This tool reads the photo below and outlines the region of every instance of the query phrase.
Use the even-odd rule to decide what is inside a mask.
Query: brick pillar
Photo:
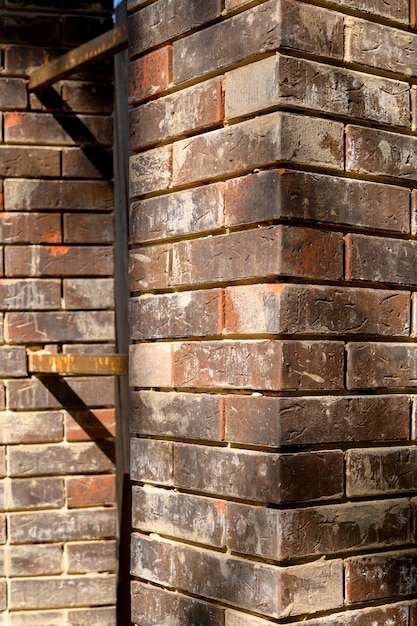
[[[256,626],[301,623],[310,626],[417,626],[417,553],[412,547],[417,473],[413,403],[417,377],[415,337],[416,229],[417,140],[414,132],[417,35],[410,31],[408,1],[331,0],[313,4],[295,0],[129,1],[130,47],[131,156],[131,334],[133,533],[132,537],[133,621],[140,626],[177,625]]]
[[[28,624],[70,626],[115,625],[115,503],[113,466],[114,402],[113,379],[36,377],[27,372],[27,355],[33,351],[72,353],[107,352],[114,350],[113,260],[113,204],[111,178],[112,110],[111,62],[70,78],[38,94],[27,93],[28,72],[111,27],[111,0],[78,2],[4,0],[0,2],[0,113],[2,133],[0,139],[0,231],[1,257],[0,302],[0,408],[1,490],[0,494],[1,551],[0,608],[4,612],[1,623],[19,626]]]

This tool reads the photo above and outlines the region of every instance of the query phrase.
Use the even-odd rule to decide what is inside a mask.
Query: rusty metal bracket
[[[29,373],[47,375],[98,376],[108,375],[111,376],[123,376],[128,375],[128,357],[125,355],[114,354],[108,355],[72,355],[36,353],[29,354]]]
[[[66,54],[53,61],[34,70],[30,75],[28,86],[30,91],[43,89],[62,79],[91,65],[99,60],[115,54],[127,48],[127,25],[125,24],[111,30],[72,50]]]

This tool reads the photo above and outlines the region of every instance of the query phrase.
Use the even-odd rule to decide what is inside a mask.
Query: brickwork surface
[[[114,352],[113,257],[113,206],[110,168],[112,137],[112,71],[109,62],[59,83],[41,93],[27,93],[28,72],[111,27],[111,1],[36,1],[5,0],[0,2],[0,257],[1,263],[0,292],[0,557],[0,623],[6,625],[115,626],[116,519],[115,510],[114,453],[115,418],[113,378],[36,378],[27,371],[27,356],[32,352]]]
[[[179,625],[252,626],[301,623],[310,626],[413,626],[417,625],[416,541],[417,453],[416,439],[417,229],[417,62],[416,3],[405,0],[200,0],[128,0],[130,41],[130,241],[133,528],[132,541],[132,620],[139,626]],[[34,246],[32,259],[50,267]]]

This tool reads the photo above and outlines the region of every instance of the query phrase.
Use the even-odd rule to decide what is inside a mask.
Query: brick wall
[[[416,116],[417,36],[410,26],[408,0],[256,1],[129,0],[130,52],[131,156],[131,328],[133,531],[132,540],[133,622],[141,626],[178,625],[259,626],[269,623],[344,626],[417,626],[417,552],[413,549],[417,487],[414,395],[417,373],[414,339],[416,331],[416,203],[417,159]]]
[[[111,1],[0,1],[0,248],[1,252],[0,305],[0,433],[1,469],[0,512],[1,539],[0,622],[14,626],[36,625],[83,626],[114,625],[115,579],[115,501],[113,436],[115,423],[113,378],[36,378],[27,371],[27,355],[34,350],[69,353],[108,352],[114,349],[113,263],[112,252],[113,231],[111,174],[112,114],[111,63],[107,63],[87,73],[76,75],[39,94],[27,93],[27,72],[111,27]]]

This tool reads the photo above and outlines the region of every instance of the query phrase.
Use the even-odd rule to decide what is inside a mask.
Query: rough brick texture
[[[1,275],[0,282],[0,516],[1,569],[0,574],[0,620],[1,624],[51,626],[115,626],[115,543],[116,531],[114,441],[115,423],[113,379],[107,377],[39,378],[28,371],[28,356],[33,350],[57,353],[70,350],[114,352],[113,253],[113,206],[112,175],[105,165],[111,157],[113,138],[113,91],[111,66],[107,61],[58,83],[42,92],[28,93],[26,79],[32,70],[60,56],[63,52],[111,28],[113,4],[110,0],[29,1],[9,0],[0,3],[0,220]]]
[[[417,2],[406,0],[182,0],[128,0],[129,23],[130,179],[130,292],[131,476],[133,484],[132,541],[132,619],[135,626],[190,625],[231,626],[295,626],[417,626],[416,539],[417,370],[415,354],[417,331],[416,235],[417,231]],[[55,280],[54,263],[45,252],[44,231],[39,223],[39,240],[19,267],[11,252],[5,254],[5,271],[31,265],[31,280]],[[5,210],[11,215],[21,191],[5,187]],[[5,334],[13,332],[12,321],[23,319],[16,308],[4,313]],[[33,189],[32,214],[39,213],[43,201]],[[54,154],[45,151],[43,167],[54,169]],[[70,278],[63,283],[68,304],[73,300]],[[106,503],[108,485],[101,485],[99,503]],[[86,309],[94,297],[82,291]],[[74,497],[71,511],[86,505]],[[13,381],[13,398],[22,381]],[[55,440],[32,445],[55,446]],[[13,169],[12,152],[5,167]],[[45,140],[44,151],[56,149]],[[66,204],[67,220],[74,211]]]

